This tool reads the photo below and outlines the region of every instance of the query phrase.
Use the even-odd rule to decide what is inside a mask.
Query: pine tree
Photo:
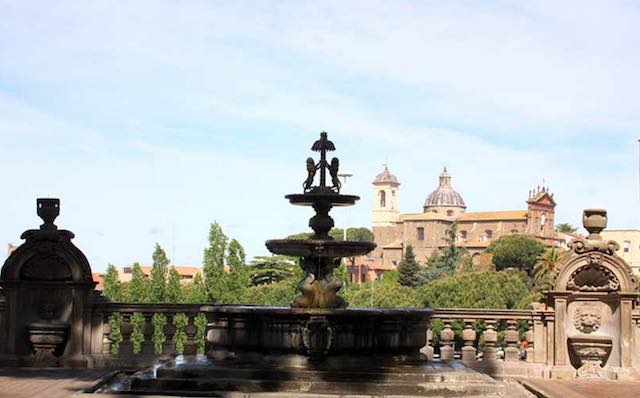
[[[111,300],[115,302],[119,302],[123,301],[122,292],[122,284],[119,280],[119,274],[116,268],[113,264],[108,264],[107,271],[103,283],[103,294]]]
[[[149,301],[149,280],[145,276],[139,264],[140,263],[135,262],[132,266],[132,278],[129,284],[129,298],[131,302],[136,303],[144,303]]]
[[[152,257],[153,259],[153,263],[151,273],[150,296],[150,301],[156,303],[160,303],[164,302],[166,294],[166,279],[168,270],[169,260],[166,256],[165,252],[158,243],[156,243],[154,252]]]
[[[401,262],[398,267],[399,276],[398,279],[398,283],[404,286],[415,287],[421,284],[421,279],[418,274],[419,270],[419,265],[415,258],[412,245],[408,245],[406,248],[403,260]]]
[[[228,238],[224,233],[218,222],[211,223],[208,239],[209,245],[204,251],[203,269],[205,278],[205,288],[208,301],[219,301],[224,292],[224,263]]]
[[[170,303],[177,303],[182,302],[183,298],[183,289],[180,281],[181,279],[180,275],[174,267],[171,267],[169,273],[167,282],[167,286],[165,298],[165,302]]]

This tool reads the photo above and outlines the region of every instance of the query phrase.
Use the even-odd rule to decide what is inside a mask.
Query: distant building
[[[611,230],[607,229],[600,233],[601,237],[606,240],[614,240],[620,245],[620,249],[615,253],[624,259],[631,267],[633,271],[636,275],[640,275],[640,230]]]
[[[476,263],[480,254],[484,252],[491,242],[505,235],[516,234],[528,235],[548,246],[559,246],[560,242],[554,228],[555,200],[547,187],[539,187],[529,192],[526,202],[528,208],[520,210],[506,210],[486,212],[466,212],[467,207],[461,195],[453,189],[450,175],[445,168],[440,175],[438,187],[428,195],[419,213],[400,213],[398,206],[400,182],[385,165],[384,170],[376,176],[373,182],[372,230],[378,247],[369,256],[375,264],[380,264],[382,268],[398,265],[402,259],[405,247],[412,244],[417,261],[424,262],[434,252],[438,251],[446,245],[446,232],[453,222],[457,223],[456,245],[467,249]]]

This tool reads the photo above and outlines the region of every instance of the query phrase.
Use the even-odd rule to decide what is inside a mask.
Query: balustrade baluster
[[[142,331],[144,338],[144,340],[141,345],[142,352],[140,353],[143,355],[150,355],[148,356],[154,355],[153,331],[153,327],[152,318],[153,314],[149,313],[144,313],[145,320],[142,327]]]
[[[108,318],[110,314],[105,313],[104,316],[103,326],[102,347],[102,353],[105,354],[111,354],[111,341],[109,337],[111,332],[111,326],[108,321]]]
[[[529,320],[528,323],[528,329],[525,333],[524,337],[527,344],[525,351],[526,353],[526,362],[534,362],[534,340],[533,321]]]
[[[454,348],[453,343],[455,335],[453,330],[451,327],[452,320],[448,319],[444,321],[444,326],[440,334],[441,342],[441,351],[440,358],[443,360],[450,360],[454,359]]]
[[[176,353],[175,348],[175,343],[173,339],[176,329],[173,323],[173,316],[176,314],[166,314],[167,322],[164,326],[163,331],[165,335],[165,340],[163,344],[163,354],[172,355]]]
[[[433,336],[433,335],[432,331],[430,326],[426,333],[426,345],[419,351],[425,356],[428,361],[432,361],[434,357]]]
[[[485,322],[487,327],[483,334],[485,344],[483,352],[483,360],[488,361],[495,361],[497,358],[496,354],[497,354],[496,344],[497,340],[496,324],[496,320],[486,320]]]
[[[517,320],[507,320],[507,329],[505,332],[505,341],[507,345],[505,349],[505,361],[513,362],[519,360],[519,351],[518,346],[519,336],[519,332],[517,328]]]
[[[120,344],[119,356],[129,356],[133,355],[133,345],[131,341],[131,335],[133,331],[133,327],[131,321],[132,313],[128,312],[122,312],[122,321],[120,330],[122,335],[122,341]]]
[[[196,332],[197,334],[197,329],[194,323],[194,318],[197,314],[189,314],[189,321],[185,329],[187,337],[184,347],[184,355],[197,355],[197,345],[194,339]]]
[[[476,338],[476,332],[474,328],[474,320],[470,319],[465,319],[464,322],[465,326],[462,332],[462,337],[464,346],[462,348],[462,362],[476,362],[476,349],[474,345]]]

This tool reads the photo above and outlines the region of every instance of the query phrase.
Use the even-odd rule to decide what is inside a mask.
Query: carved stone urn
[[[605,372],[602,366],[606,361],[612,349],[612,339],[606,336],[581,334],[569,338],[568,340],[571,350],[580,361],[581,366],[577,369],[576,376],[579,378],[605,378]]]
[[[588,239],[601,239],[599,233],[606,228],[607,224],[607,211],[604,209],[585,209],[583,212],[583,225],[590,234]]]
[[[36,364],[40,366],[58,366],[58,358],[64,345],[69,328],[69,324],[57,321],[40,321],[31,323],[27,326],[28,337],[34,351],[34,359]]]

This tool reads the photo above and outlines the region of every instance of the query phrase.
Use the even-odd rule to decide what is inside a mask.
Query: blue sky
[[[0,1],[0,167],[1,173],[0,242],[19,243],[22,230],[40,225],[35,213],[35,197],[60,196],[63,210],[57,224],[76,233],[75,241],[98,271],[111,262],[120,266],[136,261],[149,264],[154,242],[159,242],[177,264],[200,264],[210,221],[218,220],[227,234],[240,240],[250,255],[267,254],[263,241],[306,230],[310,209],[290,207],[283,195],[300,191],[308,148],[323,129],[336,144],[343,168],[355,173],[346,190],[363,198],[353,209],[333,211],[337,224],[370,225],[371,181],[386,160],[401,182],[400,205],[403,212],[419,211],[426,195],[434,188],[444,163],[471,211],[524,208],[528,190],[546,180],[557,200],[557,221],[579,225],[583,207],[607,207],[612,228],[639,228],[638,145],[640,118],[640,7],[632,2],[415,2],[387,1],[258,2],[150,1]]]

